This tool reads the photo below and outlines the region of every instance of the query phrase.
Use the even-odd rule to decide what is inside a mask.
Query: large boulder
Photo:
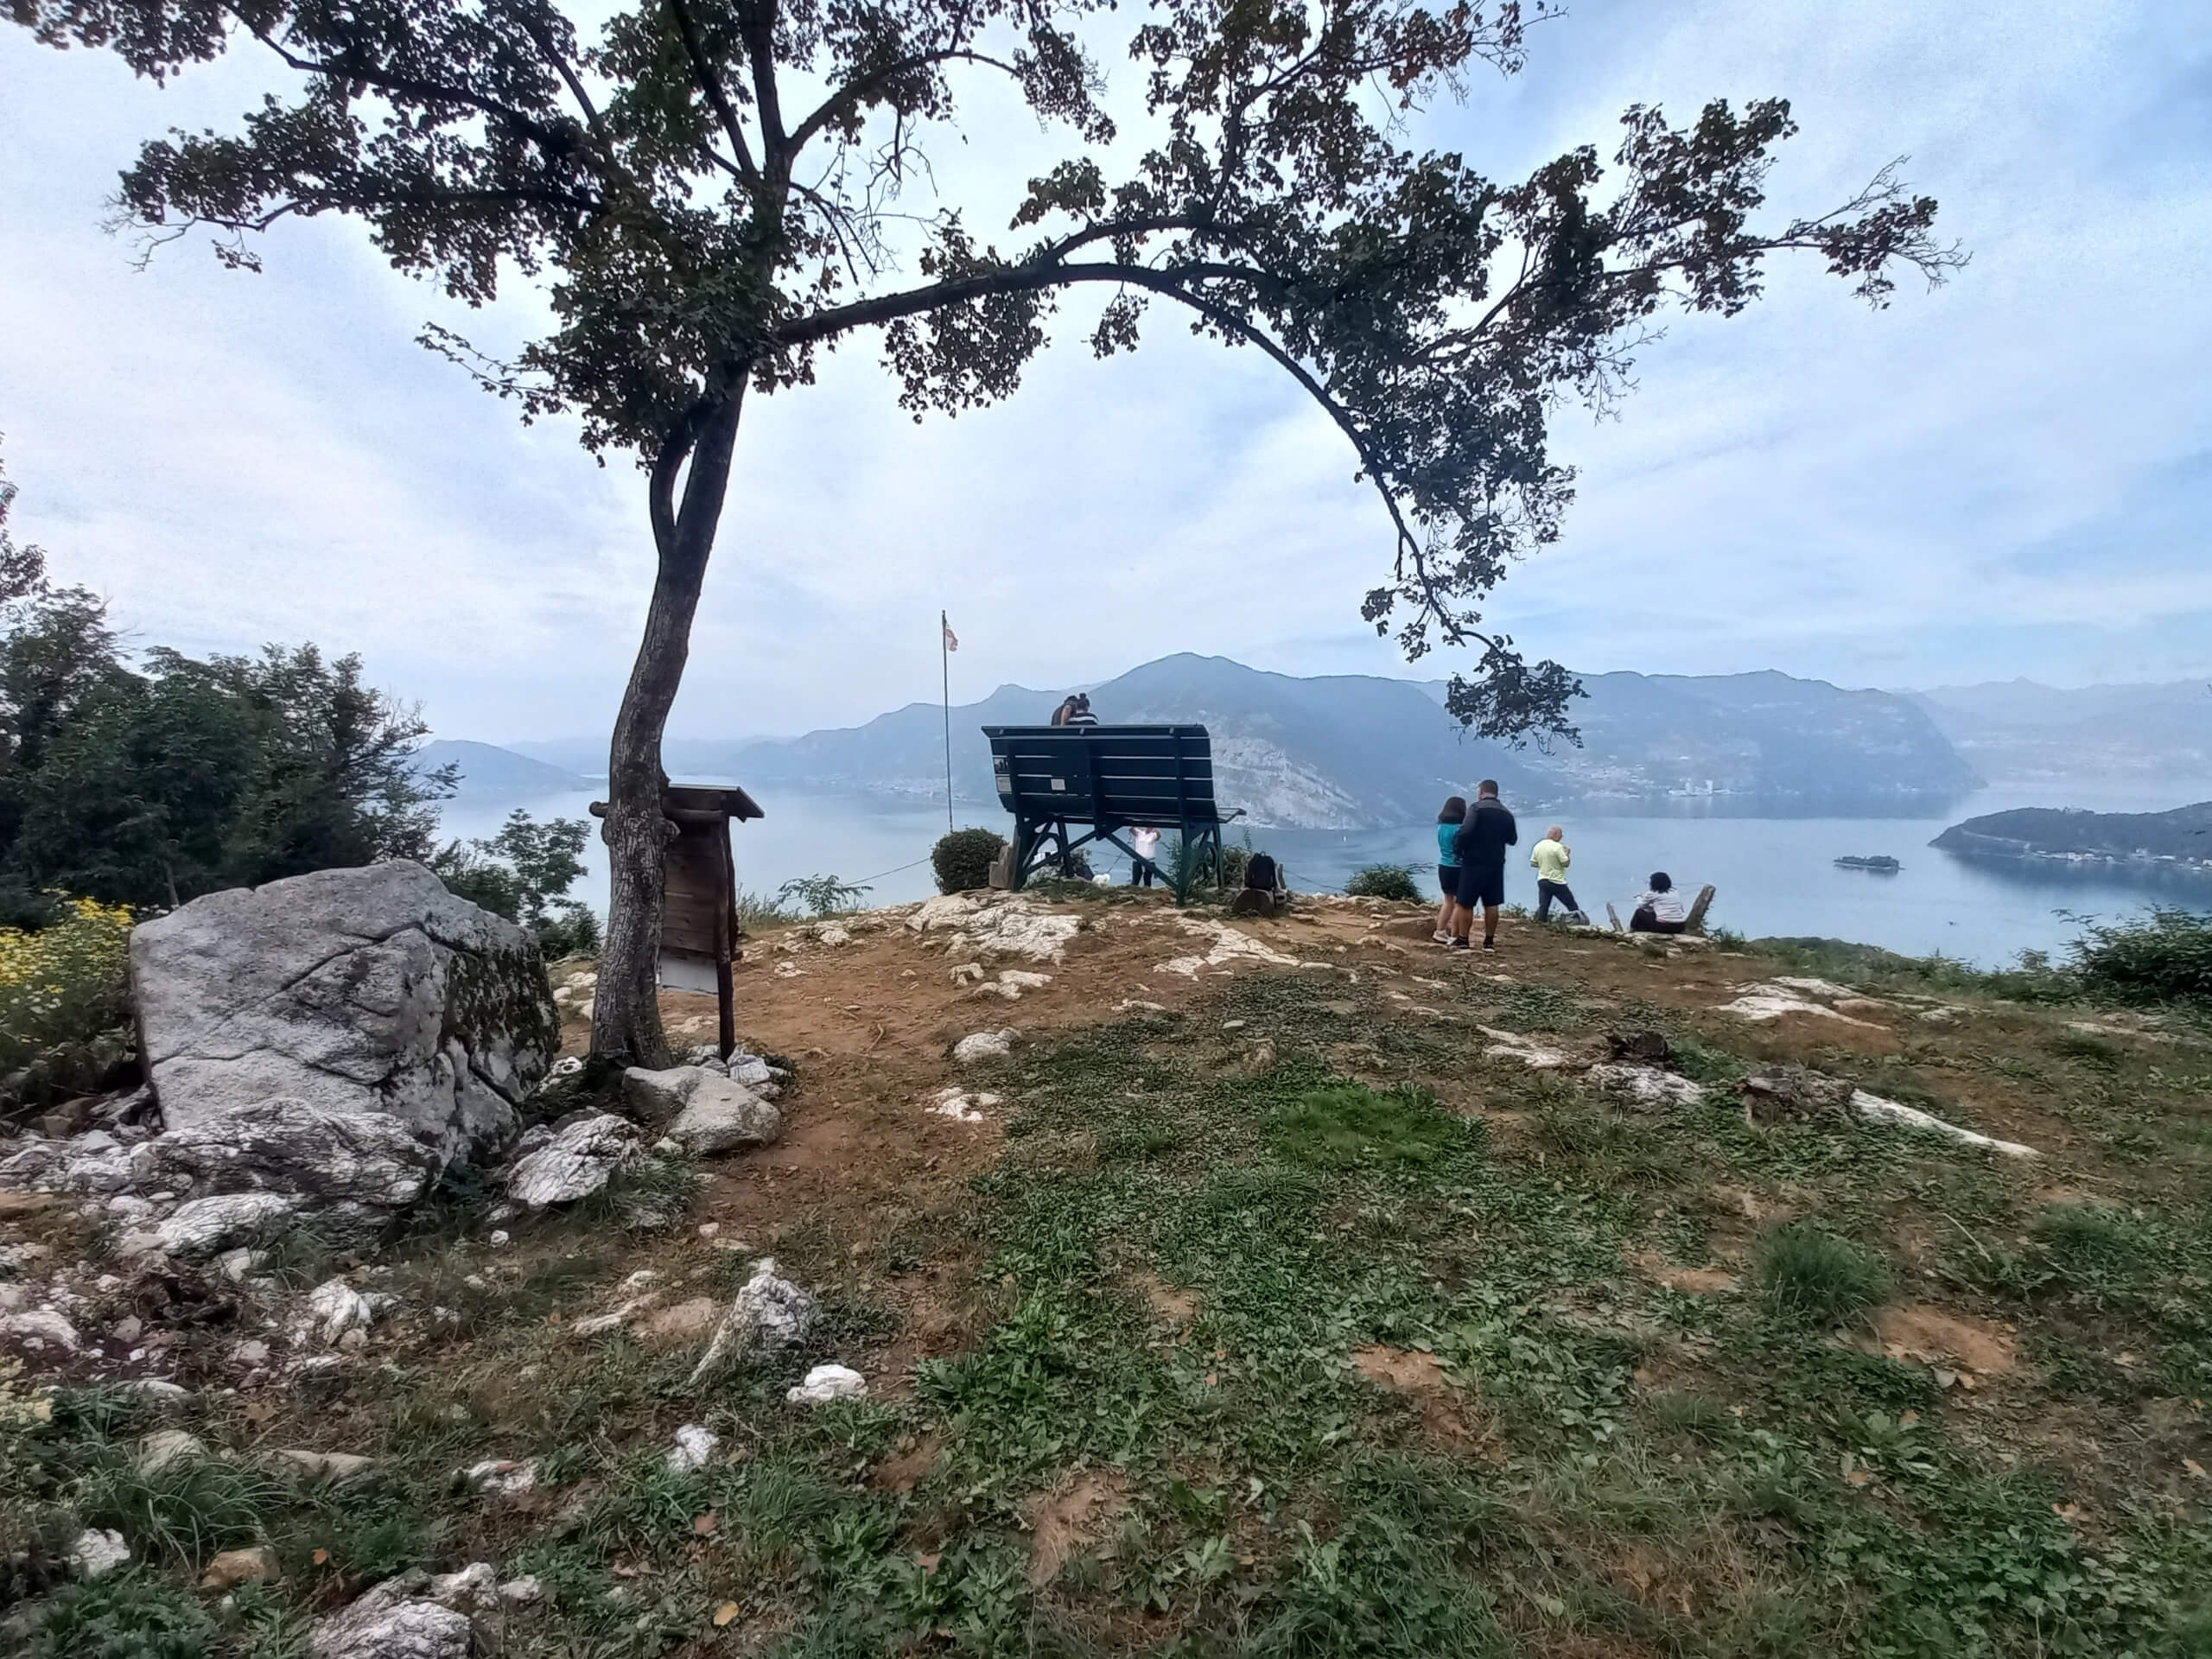
[[[300,1190],[333,1198],[327,1164],[345,1170],[334,1184],[346,1198],[378,1205],[405,1202],[428,1176],[452,1161],[497,1150],[514,1137],[519,1104],[548,1069],[557,1042],[557,1015],[534,942],[523,929],[454,895],[423,865],[400,860],[361,868],[330,870],[206,896],[133,931],[130,967],[144,1062],[181,1163],[205,1185]],[[285,1118],[297,1117],[297,1166],[284,1168]],[[419,1150],[416,1171],[406,1169],[409,1143]]]

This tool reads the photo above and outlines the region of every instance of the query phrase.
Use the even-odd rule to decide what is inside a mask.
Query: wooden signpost
[[[729,824],[765,817],[762,808],[741,787],[664,785],[662,811],[677,833],[668,841],[663,856],[664,910],[658,960],[658,981],[664,988],[714,993],[719,1002],[719,1052],[726,1058],[736,1046],[732,968],[741,934],[734,907],[735,884]],[[592,803],[593,815],[604,817],[605,803]]]

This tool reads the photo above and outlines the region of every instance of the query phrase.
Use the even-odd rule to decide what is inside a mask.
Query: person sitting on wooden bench
[[[1674,891],[1670,877],[1663,871],[1650,874],[1649,889],[1637,897],[1630,924],[1630,931],[1678,935],[1686,931],[1687,913],[1680,894]]]

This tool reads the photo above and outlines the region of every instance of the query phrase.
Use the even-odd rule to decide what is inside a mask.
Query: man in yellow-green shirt
[[[1565,879],[1572,859],[1571,850],[1563,842],[1563,826],[1552,825],[1532,849],[1530,862],[1538,873],[1538,903],[1535,918],[1540,922],[1548,921],[1553,903],[1558,901],[1569,919],[1580,921],[1583,915]]]

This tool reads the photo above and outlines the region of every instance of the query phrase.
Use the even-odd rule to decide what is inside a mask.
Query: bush
[[[1789,1223],[1772,1230],[1760,1242],[1757,1263],[1759,1280],[1775,1312],[1787,1318],[1823,1324],[1841,1322],[1863,1313],[1886,1299],[1891,1286],[1887,1267],[1873,1252],[1808,1223]]]
[[[39,1659],[207,1659],[217,1651],[220,1631],[185,1588],[135,1566],[64,1588],[53,1599],[46,1618],[33,1636],[29,1652]]]
[[[804,906],[806,913],[817,918],[853,912],[871,890],[868,887],[844,883],[833,874],[817,874],[785,881],[778,891],[779,904],[787,906]]]
[[[1421,898],[1411,866],[1400,864],[1379,864],[1364,867],[1354,874],[1344,889],[1349,896],[1418,902]]]
[[[939,893],[950,893],[988,887],[991,866],[1008,845],[1003,836],[982,828],[968,828],[949,833],[936,842],[931,853],[931,863]]]
[[[35,931],[0,928],[0,1073],[13,1072],[47,1052],[83,1044],[125,1021],[127,1008],[128,938],[132,918],[129,909],[79,898],[63,905],[58,919]]]
[[[2090,925],[2071,948],[2075,970],[2086,984],[2132,1000],[2165,1001],[2183,999],[2212,1001],[2212,916],[2174,909],[2157,908],[2145,918],[2125,924]]]

